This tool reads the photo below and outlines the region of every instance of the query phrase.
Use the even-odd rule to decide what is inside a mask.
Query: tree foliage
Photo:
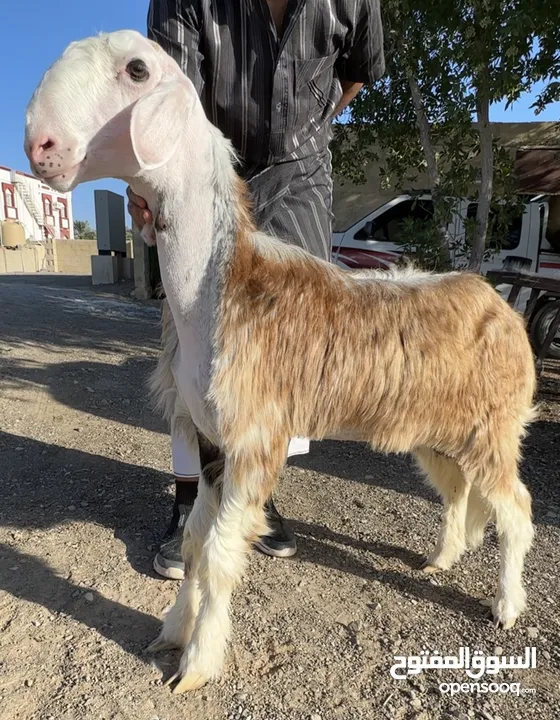
[[[363,181],[368,160],[379,161],[382,185],[402,191],[423,176],[434,198],[434,225],[439,231],[427,230],[427,236],[440,245],[439,263],[449,264],[458,253],[446,230],[456,197],[469,197],[478,204],[476,223],[470,226],[462,251],[471,269],[478,270],[488,246],[487,237],[495,238],[505,216],[519,211],[519,200],[514,193],[512,159],[493,135],[489,119],[491,104],[502,101],[511,104],[538,82],[546,85],[534,105],[537,112],[560,95],[560,84],[553,79],[560,74],[560,36],[557,0],[544,0],[538,5],[532,0],[384,0],[383,7],[387,70],[385,77],[372,86],[364,88],[352,105],[349,123],[336,125],[333,157],[336,173],[355,182]]]
[[[75,238],[84,239],[95,239],[96,235],[95,230],[90,226],[89,221],[85,220],[74,220],[73,226],[74,230],[74,234]]]

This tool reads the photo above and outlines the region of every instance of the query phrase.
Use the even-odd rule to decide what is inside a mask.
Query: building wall
[[[24,272],[29,273],[39,272],[45,268],[46,251],[43,245],[36,244],[21,247],[17,249],[11,249],[0,247],[0,274],[11,273],[20,273]]]
[[[73,275],[91,275],[92,270],[91,261],[91,257],[98,254],[98,250],[96,240],[77,240],[57,239],[45,242],[45,247],[46,257],[44,269],[50,272],[58,272]]]
[[[32,201],[41,218],[44,218],[45,224],[53,231],[47,236],[51,237],[73,239],[73,218],[71,193],[57,193],[32,176],[22,172],[15,172],[4,166],[0,166],[0,222],[8,219],[16,220],[23,226],[26,238],[37,241],[45,241],[45,236],[40,226],[29,210],[17,187],[18,182],[24,183],[27,188]],[[62,205],[60,209],[55,206]],[[15,207],[11,207],[12,201]]]
[[[8,248],[0,247],[0,274],[11,273],[22,273],[49,272],[73,275],[91,275],[92,270],[91,257],[98,254],[95,240],[78,240],[56,239],[46,241],[42,243],[34,243],[16,248]]]

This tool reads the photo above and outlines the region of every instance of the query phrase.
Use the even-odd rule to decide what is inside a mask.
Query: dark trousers
[[[268,167],[249,170],[241,173],[248,184],[254,206],[255,219],[259,229],[280,239],[303,248],[316,256],[327,260],[331,260],[332,224],[332,181],[330,155],[327,150],[301,160],[291,160]]]

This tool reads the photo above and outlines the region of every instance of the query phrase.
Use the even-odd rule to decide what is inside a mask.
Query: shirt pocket
[[[320,104],[324,104],[328,99],[329,92],[332,85],[334,65],[337,59],[337,55],[333,54],[330,55],[311,59],[295,60],[295,89],[298,94],[306,85],[315,98]]]

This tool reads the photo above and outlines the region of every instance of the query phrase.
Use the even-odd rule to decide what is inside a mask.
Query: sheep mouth
[[[54,190],[60,192],[67,192],[71,190],[77,185],[80,174],[87,156],[84,156],[78,163],[63,169],[54,174],[48,175],[34,172],[35,176]]]
[[[37,177],[47,182],[65,179],[75,175],[81,167],[87,156],[84,156],[79,162],[69,167],[50,175],[46,174],[37,174]]]

